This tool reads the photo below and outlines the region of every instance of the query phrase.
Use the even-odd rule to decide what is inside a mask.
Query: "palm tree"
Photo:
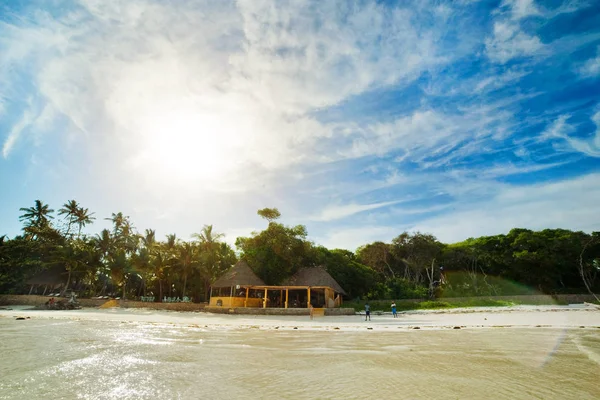
[[[214,250],[219,245],[220,241],[225,235],[221,233],[213,233],[213,225],[205,225],[200,234],[196,233],[192,234],[192,237],[198,240],[204,249],[209,250]]]
[[[108,220],[112,222],[114,226],[114,233],[115,235],[119,233],[123,224],[124,220],[128,217],[123,216],[122,212],[117,212],[119,213],[112,213],[111,217],[109,218],[105,218],[105,220]]]
[[[146,284],[147,276],[150,271],[151,267],[151,258],[149,250],[144,247],[132,256],[131,262],[133,266],[138,273],[142,281],[144,292],[144,296],[146,296]]]
[[[49,220],[55,218],[49,214],[55,211],[53,209],[49,209],[49,205],[43,203],[39,200],[35,200],[35,203],[33,207],[25,208],[20,208],[20,212],[21,211],[25,213],[18,217],[20,221],[27,221],[27,227],[34,227],[41,228],[49,225]]]
[[[99,254],[100,254],[101,264],[105,266],[105,273],[109,255],[113,250],[113,239],[109,230],[107,229],[103,229],[100,234],[96,235],[93,239],[94,246]],[[106,287],[106,279],[104,285],[101,291],[102,294]]]
[[[96,219],[93,215],[96,213],[90,213],[88,208],[79,207],[76,211],[75,216],[75,220],[74,222],[78,224],[78,239],[80,236],[82,228],[89,224],[90,224]]]
[[[70,285],[73,272],[79,267],[81,263],[80,256],[80,252],[78,248],[77,243],[68,243],[55,249],[55,255],[56,259],[59,263],[63,264],[68,273],[68,276],[66,284],[61,292],[61,296],[65,294],[68,289]]]
[[[80,208],[78,203],[74,200],[70,200],[61,207],[58,211],[58,215],[65,215],[65,219],[67,219],[68,223],[66,234],[67,235],[69,234],[72,223],[76,221],[76,216]]]
[[[213,233],[213,225],[205,225],[200,233],[193,234],[192,237],[198,240],[200,246],[201,252],[200,256],[202,260],[204,284],[205,296],[205,301],[207,298],[208,288],[217,274],[221,242],[219,241],[225,236],[220,233]]]
[[[156,245],[156,235],[155,230],[150,229],[146,229],[145,231],[145,235],[141,237],[143,245],[149,250],[152,251]]]
[[[160,247],[158,247],[155,255],[152,259],[151,264],[152,262],[153,271],[159,283],[159,298],[162,302],[163,294],[163,287],[162,285],[164,278],[165,269],[170,266],[168,255],[166,251]]]
[[[178,260],[180,265],[184,281],[183,284],[182,296],[185,296],[186,292],[187,283],[187,279],[190,274],[194,268],[198,266],[197,257],[197,250],[196,246],[192,243],[188,242],[184,242],[179,249],[179,256]]]
[[[117,250],[114,254],[109,257],[109,266],[111,273],[113,281],[122,283],[122,300],[124,301],[126,298],[126,285],[128,276],[131,272],[131,264],[124,250]]]

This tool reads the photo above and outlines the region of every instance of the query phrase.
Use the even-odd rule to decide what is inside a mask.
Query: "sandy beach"
[[[389,314],[373,316],[371,321],[364,321],[364,316],[333,316],[310,319],[306,316],[258,316],[162,311],[143,309],[85,309],[69,311],[42,311],[23,306],[0,310],[0,377],[0,399],[44,398],[147,399],[246,398],[250,393],[257,398],[329,399],[348,398],[474,399],[487,398],[534,399],[594,399],[600,396],[596,378],[600,360],[600,311],[591,305],[567,306],[523,306],[503,308],[477,308],[405,312],[394,318]]]
[[[364,321],[364,315],[316,317],[311,321],[308,316],[267,316],[214,314],[203,312],[180,312],[127,308],[100,309],[86,308],[80,310],[58,311],[32,310],[30,306],[12,306],[7,309],[0,309],[0,318],[14,318],[21,317],[30,318],[101,321],[132,322],[201,326],[205,328],[224,329],[289,329],[312,330],[343,330],[347,331],[404,329],[408,330],[506,328],[559,328],[600,329],[600,309],[594,306],[581,304],[565,306],[541,306],[485,307],[463,308],[447,310],[433,310],[411,311],[398,314],[398,318],[393,318],[391,314],[373,315],[371,321]]]

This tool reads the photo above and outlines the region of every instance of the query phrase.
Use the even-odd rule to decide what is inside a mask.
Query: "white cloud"
[[[519,57],[531,56],[541,52],[545,48],[543,44],[537,36],[530,35],[521,30],[517,23],[506,22],[494,22],[493,37],[485,39],[486,50],[488,57],[493,61],[503,64],[514,58]]]
[[[377,209],[398,203],[400,201],[390,201],[388,202],[383,202],[371,204],[350,204],[333,206],[329,206],[322,210],[319,214],[309,218],[314,221],[331,221],[347,217],[365,211]]]
[[[82,8],[57,18],[41,11],[31,14],[26,24],[3,24],[1,71],[14,71],[27,67],[39,89],[39,100],[55,112],[54,117],[64,117],[94,145],[111,143],[111,152],[118,153],[129,174],[148,174],[165,182],[199,180],[208,186],[221,184],[223,179],[253,171],[256,175],[301,163],[330,161],[328,152],[337,126],[323,126],[309,114],[317,108],[334,105],[349,97],[377,87],[410,82],[427,70],[447,61],[450,52],[437,46],[437,38],[444,33],[444,21],[451,18],[451,9],[434,14],[441,26],[425,28],[419,23],[420,13],[430,13],[427,8],[389,8],[373,3],[350,4],[301,2],[282,3],[262,1],[216,2],[180,2],[174,7],[165,3],[142,0],[129,1],[123,4],[86,0],[81,2]],[[22,94],[12,92],[14,99]],[[218,174],[208,174],[210,168]]]
[[[474,88],[475,92],[479,93],[503,87],[507,85],[515,82],[520,80],[520,79],[529,73],[524,71],[519,70],[511,69],[501,74],[490,76],[483,79],[478,82]]]
[[[578,73],[583,77],[593,77],[600,76],[600,45],[597,49],[597,54],[595,58],[591,58],[578,68]]]
[[[547,139],[562,139],[569,145],[571,149],[591,157],[600,157],[600,111],[598,111],[590,118],[596,126],[596,130],[589,139],[582,139],[569,136],[569,134],[575,131],[574,127],[567,122],[570,116],[568,115],[562,115],[546,129],[542,135],[542,138]]]
[[[388,241],[400,233],[397,228],[382,226],[364,226],[355,228],[345,228],[333,229],[321,236],[315,237],[315,242],[331,249],[337,248],[348,249],[353,251],[360,246],[375,241]]]
[[[579,178],[560,182],[518,187],[499,184],[495,184],[496,195],[486,200],[465,205],[454,213],[432,218],[416,224],[412,229],[433,233],[441,240],[447,242],[455,242],[471,237],[504,233],[515,227],[534,229],[559,228],[588,231],[600,229],[600,223],[596,220],[590,219],[590,215],[595,215],[597,206],[600,202],[600,174],[592,174]]]
[[[26,111],[16,124],[14,124],[10,130],[4,142],[2,149],[2,154],[5,159],[8,157],[16,143],[19,139],[23,132],[33,121],[32,114],[30,111]]]
[[[498,9],[493,13],[496,17],[493,27],[492,35],[485,39],[486,53],[489,59],[497,63],[504,64],[513,59],[521,57],[544,56],[561,52],[571,52],[589,40],[595,40],[592,33],[588,39],[583,35],[558,39],[554,42],[544,44],[537,35],[529,33],[522,29],[524,19],[530,17],[538,17],[544,21],[548,21],[562,14],[575,12],[589,6],[589,2],[573,0],[565,2],[555,9],[547,9],[538,6],[534,0],[505,0]]]
[[[543,14],[536,5],[534,0],[505,0],[502,5],[507,6],[511,9],[512,18],[516,20],[524,18],[531,16],[539,16]]]

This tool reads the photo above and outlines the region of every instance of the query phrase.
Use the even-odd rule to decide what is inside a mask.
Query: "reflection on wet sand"
[[[297,331],[283,320],[281,329],[260,325],[244,329],[196,324],[178,324],[142,321],[132,322],[34,318],[20,322],[6,316],[0,319],[0,399],[43,398],[136,398],[310,398],[599,398],[600,390],[596,382],[600,365],[600,330],[596,328],[508,328],[417,330],[383,328],[376,330],[339,330],[307,329],[301,324]]]

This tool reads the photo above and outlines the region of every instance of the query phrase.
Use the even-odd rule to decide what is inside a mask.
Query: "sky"
[[[0,234],[20,234],[19,207],[31,207],[37,198],[56,209],[72,198],[96,213],[96,222],[85,230],[91,235],[110,225],[103,219],[118,211],[130,216],[136,229],[156,228],[158,238],[173,232],[185,240],[209,223],[230,242],[267,226],[255,213],[262,207],[279,207],[284,225],[305,224],[311,240],[328,247],[351,249],[376,240],[389,241],[404,231],[432,233],[447,244],[482,235],[506,233],[512,228],[563,228],[591,232],[600,228],[600,2],[592,0],[409,1],[115,0],[0,0]]]

